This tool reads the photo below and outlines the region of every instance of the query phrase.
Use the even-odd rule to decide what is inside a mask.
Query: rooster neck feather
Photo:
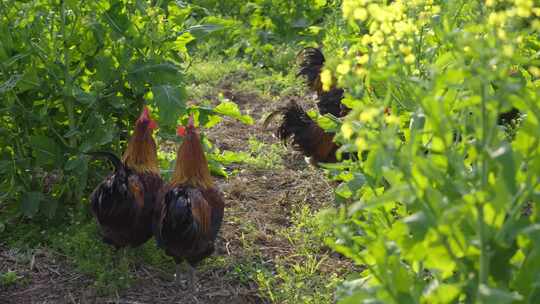
[[[130,139],[126,150],[122,159],[127,166],[139,173],[148,173],[159,174],[159,170],[157,158],[157,149],[156,144],[152,136],[152,130],[145,125],[137,123],[135,129],[134,133]]]
[[[189,131],[178,150],[175,170],[173,175],[172,184],[177,185],[182,185],[187,184],[196,187],[209,188],[213,186],[213,184],[208,166],[208,163],[201,144],[199,135],[194,131]]]

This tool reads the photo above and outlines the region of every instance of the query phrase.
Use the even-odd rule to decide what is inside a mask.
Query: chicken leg
[[[189,288],[192,289],[193,292],[196,292],[198,288],[197,287],[197,280],[196,269],[194,265],[189,264]]]
[[[176,284],[181,287],[182,287],[181,272],[181,263],[176,262],[175,274],[175,278]]]

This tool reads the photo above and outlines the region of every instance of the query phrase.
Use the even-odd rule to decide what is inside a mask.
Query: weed
[[[21,277],[17,275],[18,274],[14,271],[6,271],[8,272],[1,273],[0,276],[0,286],[5,286],[5,287],[16,284],[19,279],[21,279]]]
[[[57,234],[50,238],[50,246],[64,255],[75,265],[77,270],[85,274],[95,277],[95,284],[96,289],[105,294],[109,293],[115,290],[128,287],[134,278],[129,274],[130,261],[126,257],[126,250],[121,250],[117,252],[109,246],[103,244],[99,238],[96,225],[92,222],[78,226],[72,227],[68,227],[66,232]]]
[[[266,144],[257,140],[255,137],[250,137],[248,141],[251,157],[246,160],[246,164],[247,164],[259,169],[278,169],[283,168],[282,157],[286,151],[282,145],[278,144]]]

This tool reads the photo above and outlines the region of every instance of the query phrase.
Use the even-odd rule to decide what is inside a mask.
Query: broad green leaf
[[[218,105],[214,108],[214,112],[220,114],[230,117],[234,118],[246,124],[251,125],[253,124],[253,119],[248,115],[242,115],[236,103],[229,101],[223,101]]]
[[[152,87],[153,99],[159,111],[160,123],[165,126],[174,127],[179,117],[185,110],[185,99],[186,97],[183,88],[166,85],[161,85]]]

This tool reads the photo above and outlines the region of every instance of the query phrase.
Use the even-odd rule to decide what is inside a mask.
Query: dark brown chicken
[[[134,133],[130,139],[126,150],[121,161],[115,154],[107,152],[94,152],[88,154],[106,157],[111,161],[114,167],[114,172],[107,177],[103,182],[96,187],[90,198],[91,210],[99,225],[104,242],[113,246],[117,249],[128,246],[133,247],[140,246],[152,237],[152,217],[158,192],[162,185],[158,166],[156,144],[153,138],[152,133],[157,124],[150,118],[149,109],[145,107],[136,123]]]
[[[189,265],[189,285],[193,288],[195,284],[195,268],[198,263],[213,253],[215,241],[221,226],[224,212],[224,202],[223,195],[213,183],[198,132],[194,126],[193,117],[190,117],[187,127],[179,126],[177,134],[184,139],[177,152],[176,165],[171,182],[164,186],[160,193],[158,204],[154,218],[154,232],[158,246],[164,249],[166,254],[174,258],[176,265],[176,280],[180,283],[180,265],[185,260]]]
[[[335,153],[339,147],[333,140],[335,134],[325,132],[317,123],[310,118],[303,108],[299,105],[297,101],[293,99],[286,105],[273,112],[266,120],[264,124],[268,125],[273,116],[278,115],[282,116],[281,122],[275,133],[285,146],[290,141],[294,149],[300,152],[309,159],[310,164],[316,165],[320,162],[324,162],[329,163],[337,161]]]
[[[320,162],[337,162],[335,153],[339,147],[333,140],[335,134],[326,132],[314,121],[311,119],[297,101],[293,99],[288,102],[285,106],[279,108],[268,116],[264,123],[265,128],[275,116],[281,115],[282,119],[275,133],[278,138],[286,145],[290,141],[294,149],[300,152],[307,157],[312,165],[316,165]],[[350,110],[341,103],[344,93],[342,89],[333,87],[328,91],[324,92],[320,78],[320,74],[324,65],[325,59],[321,51],[315,48],[306,48],[298,54],[301,59],[300,66],[297,76],[305,77],[309,88],[317,93],[318,102],[317,107],[321,115],[331,114],[337,117],[344,117]]]
[[[320,75],[325,62],[326,61],[320,49],[316,48],[305,48],[300,52],[298,56],[301,60],[297,76],[301,76],[305,78],[310,89],[317,93],[318,100],[317,105],[320,115],[328,114],[328,113],[338,117],[344,117],[349,111],[349,109],[341,103],[344,93],[343,89],[332,86],[328,91],[324,91]]]

